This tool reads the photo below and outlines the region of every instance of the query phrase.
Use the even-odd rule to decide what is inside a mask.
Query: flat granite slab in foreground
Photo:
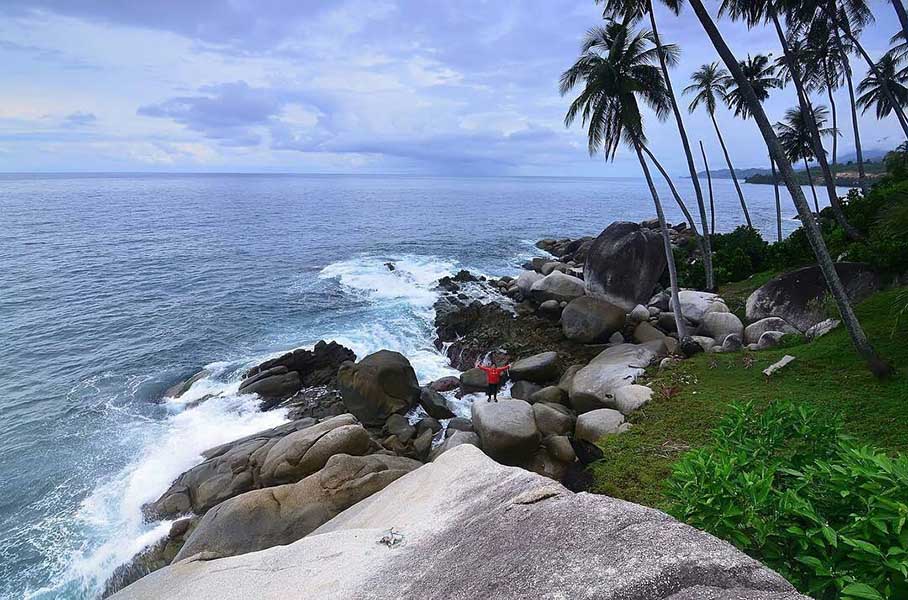
[[[118,600],[180,598],[197,600],[262,599],[478,599],[715,600],[807,600],[779,575],[719,539],[678,522],[660,511],[608,497],[570,491],[555,482],[522,469],[499,465],[473,446],[463,444],[441,455],[436,461],[411,472],[293,544],[239,556],[205,561],[196,556],[147,576],[112,597]]]

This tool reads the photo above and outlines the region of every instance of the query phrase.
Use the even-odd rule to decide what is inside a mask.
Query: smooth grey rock
[[[704,352],[708,352],[716,345],[716,341],[714,338],[706,336],[692,336],[690,337],[702,347]]]
[[[584,281],[576,277],[562,273],[559,271],[555,271],[534,283],[530,290],[530,297],[534,300],[539,303],[549,300],[564,301],[570,302],[572,300],[585,294]]]
[[[429,455],[429,460],[434,461],[443,453],[463,444],[475,445],[477,448],[481,447],[481,441],[479,437],[475,432],[460,431],[456,431],[438,446],[431,451]]]
[[[556,300],[546,300],[540,304],[539,308],[539,312],[546,316],[553,317],[557,317],[561,312],[561,307],[560,303]]]
[[[555,482],[522,469],[498,465],[471,445],[460,445],[353,506],[306,537],[289,545],[225,559],[184,561],[143,578],[116,596],[117,600],[148,600],[166,598],[191,598],[195,600],[286,600],[288,596],[324,600],[439,600],[551,598],[594,598],[598,600],[805,600],[783,578],[725,542],[679,522],[660,511],[600,495],[571,492]]]
[[[471,407],[473,425],[480,438],[483,451],[495,460],[504,464],[519,464],[532,456],[539,444],[540,434],[536,424],[532,407],[526,401],[511,399],[497,402],[474,402]]]
[[[399,440],[405,444],[417,435],[416,428],[410,424],[408,418],[399,414],[392,414],[384,424],[383,431],[384,435],[395,435]]]
[[[471,420],[466,418],[460,417],[455,417],[448,422],[447,428],[450,432],[450,430],[455,430],[471,432],[474,431],[473,425]]]
[[[644,343],[656,341],[662,341],[667,337],[665,333],[661,331],[645,320],[644,322],[638,323],[633,332],[633,337],[636,342],[640,343]]]
[[[441,430],[442,426],[438,419],[430,416],[420,419],[416,424],[416,431],[418,435],[427,429],[433,432],[433,434]]]
[[[425,410],[427,414],[436,419],[449,419],[456,416],[450,409],[444,396],[440,393],[435,391],[427,387],[421,389],[419,400],[419,404]]]
[[[463,372],[460,376],[460,389],[463,394],[467,394],[486,391],[488,386],[486,373],[477,367]]]
[[[716,303],[720,303],[724,309],[723,313],[729,311],[717,294],[706,292],[691,290],[680,290],[679,295],[682,315],[693,324],[699,324],[710,307]],[[669,297],[669,310],[674,310],[674,303]]]
[[[765,331],[760,337],[758,341],[755,345],[757,350],[762,350],[772,348],[777,346],[782,338],[786,333],[779,331]]]
[[[620,331],[616,331],[616,332],[612,334],[609,338],[609,343],[614,344],[621,344],[625,342],[625,339],[623,335]]]
[[[743,324],[737,316],[732,313],[710,312],[705,315],[700,325],[699,334],[713,338],[717,340],[722,339],[731,334],[734,334],[743,339],[744,332],[744,328]]]
[[[269,370],[242,382],[239,388],[239,392],[245,394],[257,394],[264,398],[284,398],[294,395],[301,387],[301,381],[298,371],[288,371],[286,367],[280,366]]]
[[[331,457],[323,469],[296,483],[248,492],[223,502],[204,515],[174,560],[176,562],[204,552],[206,560],[243,554],[290,543],[303,537],[347,508],[383,488],[400,477],[421,466],[420,462],[405,458],[385,455],[353,456],[340,454]]]
[[[559,410],[550,405],[543,403],[532,404],[533,412],[537,427],[542,436],[553,435],[565,435],[573,432],[574,426],[574,418],[566,411]]]
[[[551,456],[557,460],[566,463],[572,463],[577,459],[576,454],[571,444],[569,437],[560,435],[549,435],[542,440],[542,444]]]
[[[618,411],[613,409],[603,408],[584,413],[578,416],[575,431],[575,437],[594,444],[606,435],[611,434],[618,433],[619,426],[624,423],[624,416]]]
[[[606,407],[606,403],[612,401],[614,391],[620,387],[631,384],[643,373],[645,368],[655,360],[657,353],[644,345],[622,344],[606,349],[575,375],[572,382],[570,394],[570,404],[578,414],[592,410]]]
[[[460,381],[459,377],[451,376],[446,376],[434,381],[430,383],[428,387],[434,391],[439,392],[446,392],[458,389],[460,385]]]
[[[529,295],[532,287],[535,283],[543,278],[543,275],[534,271],[522,271],[517,278],[516,285],[519,290],[525,297]]]
[[[666,267],[666,258],[660,233],[641,227],[637,223],[615,222],[610,225],[592,242],[584,266],[584,278],[588,294],[605,300],[629,312],[637,305],[647,302]]]
[[[534,394],[541,390],[543,386],[524,380],[515,382],[511,385],[510,392],[511,398],[529,401],[533,394]]]
[[[562,331],[567,338],[573,341],[584,343],[589,343],[605,340],[623,328],[626,317],[625,310],[604,300],[587,296],[583,296],[570,302],[561,314]]]
[[[338,384],[344,403],[350,412],[366,425],[381,426],[391,414],[398,413],[403,414],[416,405],[419,400],[421,391],[414,371],[408,360],[400,353],[387,350],[382,350],[365,357],[357,363],[349,362],[342,364],[338,372]]]
[[[743,340],[745,344],[758,343],[761,337],[765,332],[774,331],[786,333],[798,334],[802,333],[798,329],[787,323],[784,319],[777,317],[767,317],[751,324],[745,327]]]
[[[563,404],[567,401],[568,395],[561,387],[556,385],[545,387],[531,394],[527,400],[532,404],[543,402],[558,404]]]
[[[731,333],[725,337],[721,346],[721,350],[724,352],[733,352],[740,351],[743,347],[743,343],[740,336],[736,333]]]
[[[805,336],[808,341],[812,341],[830,332],[841,325],[841,321],[837,319],[829,318],[811,327],[805,332]]]
[[[611,408],[620,411],[623,415],[627,415],[645,405],[651,400],[653,392],[651,388],[641,385],[633,384],[617,388],[614,392]]]
[[[566,273],[570,268],[569,266],[563,263],[557,261],[554,261],[543,264],[540,271],[543,276],[546,276],[557,270],[563,272],[561,273]]]
[[[565,394],[569,395],[574,376],[585,366],[578,364],[569,366],[564,372],[558,382],[557,386],[565,392]]]
[[[647,307],[641,304],[639,304],[630,312],[629,317],[633,322],[642,322],[647,321],[650,317],[650,313]]]
[[[746,304],[746,314],[748,321],[755,321],[771,316],[781,317],[801,331],[805,331],[826,318],[825,308],[827,291],[824,277],[817,266],[810,266],[778,276],[753,292],[748,298]],[[841,262],[834,265],[852,303],[857,303],[867,298],[879,289],[880,283],[879,277],[868,264],[847,262]]]
[[[544,383],[558,379],[560,375],[560,371],[557,352],[549,351],[518,360],[511,365],[509,372],[511,379],[517,381],[524,380],[536,383]]]

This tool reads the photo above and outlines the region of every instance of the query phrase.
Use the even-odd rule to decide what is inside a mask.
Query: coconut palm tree
[[[715,282],[711,247],[704,199],[685,126],[675,96],[668,68],[670,64],[667,53],[663,52],[663,44],[660,38],[653,8],[653,0],[596,0],[597,4],[603,4],[603,16],[629,24],[636,22],[648,15],[669,100],[687,162],[689,172],[696,196],[702,229],[706,233],[702,238],[698,235],[696,226],[691,222],[692,229],[698,239],[704,259],[706,287],[711,290],[715,288]],[[661,0],[675,15],[679,14],[682,0]],[[677,195],[676,200],[681,198]]]
[[[772,23],[782,48],[785,66],[797,93],[799,104],[807,114],[812,114],[812,104],[809,97],[808,82],[802,69],[803,54],[806,46],[800,34],[804,28],[802,23],[809,23],[810,19],[804,18],[805,14],[815,15],[817,10],[810,2],[824,2],[828,0],[788,0],[790,6],[785,6],[785,0],[722,0],[719,15],[727,14],[734,20],[744,20],[748,27],[753,27],[765,21]],[[815,148],[815,155],[824,177],[826,190],[835,219],[850,238],[858,239],[863,236],[847,222],[842,204],[837,194],[834,177],[827,161],[820,134],[813,121],[808,121],[808,131]],[[779,9],[787,9],[788,20],[795,25],[787,36],[782,26]]]
[[[818,264],[855,348],[865,360],[870,370],[879,378],[892,374],[892,369],[879,355],[868,339],[853,310],[849,297],[839,277],[818,226],[811,215],[809,206],[796,180],[795,174],[764,111],[760,102],[747,81],[739,64],[701,0],[689,0],[690,5],[705,32],[738,85],[742,87],[742,92],[751,113],[777,166],[797,209],[808,240],[816,256]]]
[[[702,140],[699,140],[699,144],[707,178],[709,192],[711,225],[710,231],[710,235],[715,233],[715,211],[713,190],[710,171]]]
[[[745,218],[748,227],[753,228],[746,202],[715,116],[718,100],[724,98],[727,89],[728,73],[715,62],[710,64],[702,65],[691,77],[693,84],[684,89],[684,93],[694,93],[695,95],[689,106],[689,111],[693,112],[700,104],[704,105],[711,119],[733,181]]]
[[[784,121],[776,123],[775,128],[780,143],[789,161],[794,162],[802,159],[811,189],[815,206],[816,212],[819,213],[818,199],[808,161],[814,160],[816,156],[808,122],[813,118],[822,136],[832,136],[838,133],[832,128],[824,128],[829,112],[825,106],[815,106],[811,115],[799,107],[788,109],[785,114]]]
[[[776,66],[770,60],[770,56],[759,54],[753,57],[748,54],[747,59],[739,62],[741,68],[754,93],[761,103],[768,99],[771,89],[782,87],[782,80],[776,76]],[[733,110],[735,115],[746,120],[750,118],[750,112],[741,90],[731,76],[726,76],[727,91],[724,98],[729,107]],[[781,220],[781,205],[774,161],[770,157],[776,206],[777,240],[781,241],[782,237]]]
[[[892,54],[887,53],[878,61],[876,72],[871,71],[858,87],[858,91],[861,95],[857,98],[857,105],[862,108],[862,114],[873,108],[878,119],[883,119],[899,108],[908,106],[908,88],[905,84],[908,80],[908,71],[904,70],[898,71],[896,60]],[[894,107],[890,100],[893,96],[899,105]],[[891,93],[887,95],[884,90],[888,88]]]
[[[644,132],[643,121],[638,102],[642,101],[652,109],[661,120],[667,118],[671,107],[668,92],[660,68],[656,66],[659,53],[653,46],[655,42],[653,34],[648,31],[633,31],[623,24],[612,22],[604,27],[593,28],[587,34],[582,45],[582,53],[573,65],[561,75],[559,92],[563,96],[580,86],[579,95],[573,100],[565,116],[565,125],[569,126],[579,117],[587,132],[588,146],[591,155],[602,150],[607,160],[613,160],[619,146],[622,142],[635,151],[652,196],[660,226],[669,273],[674,312],[679,338],[687,338],[687,330],[681,314],[677,274],[664,212],[644,155],[647,139]],[[662,54],[677,52],[674,48],[662,47]]]

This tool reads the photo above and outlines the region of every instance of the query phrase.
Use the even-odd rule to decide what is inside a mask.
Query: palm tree
[[[661,203],[644,156],[644,149],[647,145],[638,99],[648,105],[661,120],[668,116],[670,105],[667,88],[660,69],[654,65],[660,53],[651,45],[655,43],[654,35],[648,31],[633,32],[625,25],[613,22],[606,26],[591,29],[584,39],[581,56],[560,78],[560,94],[564,96],[580,85],[580,93],[572,102],[565,116],[565,125],[570,126],[579,116],[583,126],[587,129],[588,147],[591,155],[603,150],[607,160],[612,160],[621,142],[634,149],[652,196],[660,226],[669,273],[674,312],[679,338],[687,338],[687,331],[681,314],[677,274],[668,229]],[[663,47],[662,54],[676,50]]]
[[[709,167],[702,140],[699,140],[699,144],[707,177],[710,203],[710,211],[711,223],[710,234],[715,234],[715,209],[713,191]]]
[[[870,109],[874,107],[877,119],[882,119],[889,115],[900,107],[908,106],[908,88],[904,85],[908,80],[908,74],[907,70],[898,71],[896,61],[892,54],[887,53],[878,61],[876,72],[871,71],[858,87],[858,91],[862,95],[857,99],[857,103],[862,109],[862,115]],[[894,97],[899,106],[894,106],[889,99]],[[884,90],[888,88],[891,93],[887,95]]]
[[[718,14],[728,14],[732,19],[745,21],[750,28],[764,21],[770,21],[774,27],[783,51],[783,57],[788,74],[796,90],[800,106],[809,116],[813,111],[807,87],[809,81],[805,78],[799,58],[803,59],[807,44],[799,37],[799,27],[793,27],[790,35],[786,35],[779,18],[779,5],[785,3],[774,0],[723,0]],[[842,204],[836,192],[834,177],[827,161],[820,134],[812,119],[807,124],[809,133],[815,149],[814,153],[824,177],[826,189],[831,207],[836,220],[850,238],[858,239],[863,236],[847,222]],[[809,0],[798,0],[790,3],[789,20],[797,25],[810,21],[804,18],[805,14],[814,14],[818,11]],[[821,3],[828,0],[814,0]]]
[[[597,4],[603,4],[603,16],[629,24],[634,23],[648,14],[653,38],[659,58],[660,66],[669,100],[687,162],[689,172],[696,196],[702,229],[706,234],[701,238],[697,233],[696,228],[691,221],[692,230],[698,239],[704,259],[706,286],[709,290],[715,289],[715,282],[711,247],[704,200],[688,138],[680,110],[677,103],[668,69],[670,61],[660,38],[653,8],[653,0],[596,0]],[[680,13],[681,0],[661,0],[676,15]]]
[[[690,0],[690,4],[707,35],[736,82],[740,87],[755,121],[790,193],[801,218],[801,222],[832,296],[835,301],[855,348],[867,363],[870,370],[879,378],[892,374],[892,368],[881,358],[867,338],[854,312],[849,298],[835,267],[817,224],[811,216],[809,206],[797,182],[791,164],[787,159],[760,102],[744,76],[739,64],[712,19],[701,0]]]
[[[747,226],[753,228],[752,223],[742,191],[715,116],[718,98],[724,98],[726,93],[728,73],[719,67],[718,63],[714,62],[710,64],[703,65],[690,77],[694,83],[684,89],[684,93],[696,93],[688,108],[692,113],[700,104],[704,105],[713,123],[721,147],[743,210]]]
[[[808,90],[813,92],[826,91],[831,113],[831,127],[838,132],[837,106],[835,102],[834,92],[843,84],[844,74],[844,62],[849,60],[833,34],[833,27],[826,19],[814,17],[805,36],[805,59],[804,68],[809,84]],[[832,161],[831,168],[835,176],[838,155],[837,150],[837,142],[838,136],[832,136]]]
[[[817,213],[819,213],[818,201],[811,172],[809,166],[809,161],[816,158],[815,150],[809,128],[810,115],[799,106],[786,111],[784,121],[776,123],[775,128],[780,143],[789,161],[793,162],[803,160]],[[838,133],[832,128],[824,128],[829,112],[825,106],[815,106],[812,117],[822,136],[832,136]]]
[[[738,63],[758,100],[762,103],[768,98],[772,89],[782,87],[782,80],[776,76],[776,65],[770,62],[770,56],[759,54],[753,57],[748,54],[747,59]],[[742,92],[732,77],[726,76],[727,91],[724,99],[735,115],[746,120],[751,116]],[[770,158],[776,204],[777,240],[782,241],[781,216],[781,206],[777,179],[774,161]]]

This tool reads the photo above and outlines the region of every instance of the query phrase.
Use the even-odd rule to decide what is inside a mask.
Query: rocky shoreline
[[[749,297],[745,315],[734,315],[718,295],[693,289],[680,292],[681,312],[696,336],[678,340],[668,294],[663,290],[666,263],[656,223],[613,223],[596,237],[539,241],[538,247],[546,254],[529,262],[511,276],[490,279],[463,271],[439,281],[435,310],[436,346],[462,375],[420,383],[407,358],[387,349],[360,358],[336,342],[319,342],[314,348],[294,350],[249,369],[239,387],[240,393],[259,395],[262,410],[287,407],[290,423],[205,451],[202,462],[179,476],[162,496],[143,508],[148,521],[173,520],[169,535],[118,569],[107,585],[106,597],[159,569],[234,557],[296,542],[330,527],[336,517],[374,501],[397,482],[403,484],[458,446],[475,446],[478,456],[548,478],[557,497],[584,490],[589,483],[585,465],[603,457],[596,441],[628,430],[626,416],[649,403],[654,391],[637,381],[651,365],[665,368],[698,352],[756,351],[779,344],[785,335],[819,336],[838,325],[822,311],[825,288],[814,266],[772,280]],[[513,364],[502,401],[488,404],[484,396],[485,377],[474,364],[483,357]],[[863,264],[839,263],[840,273],[856,301],[879,288],[879,279]],[[682,224],[672,229],[673,245],[693,247],[693,237]],[[458,417],[450,404],[455,397],[472,399],[470,418]],[[180,396],[198,377],[172,386],[167,395]],[[464,448],[457,451],[487,471],[492,469]],[[444,477],[460,466],[440,460],[448,466],[434,469]],[[783,586],[777,588],[782,599],[798,597]],[[116,597],[156,597],[127,591]]]

